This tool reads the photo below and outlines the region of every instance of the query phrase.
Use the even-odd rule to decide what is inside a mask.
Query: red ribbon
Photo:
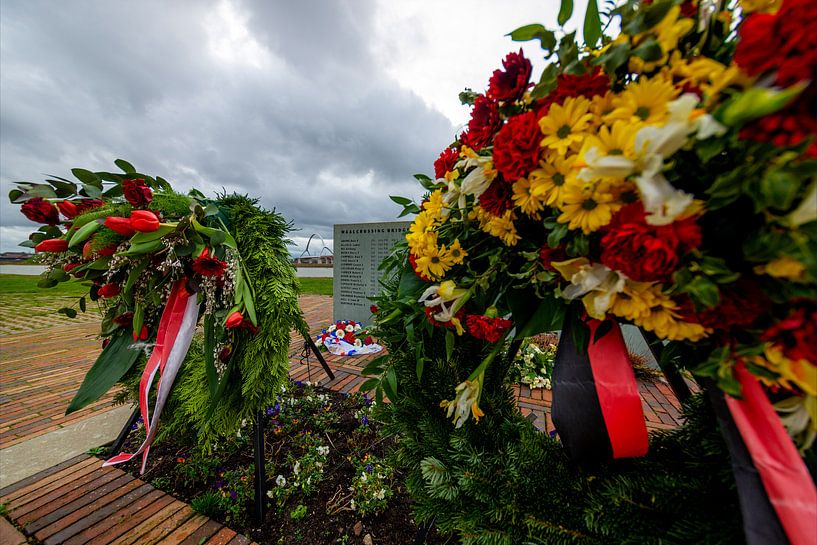
[[[736,376],[742,387],[743,399],[737,399],[727,395],[725,400],[760,477],[772,505],[789,540],[792,545],[817,545],[817,490],[803,460],[781,422],[771,403],[758,382],[740,362],[736,370]]]
[[[604,322],[592,318],[588,322],[591,338],[588,347],[588,354],[602,413],[611,443],[614,458],[639,457],[644,456],[648,450],[648,436],[638,387],[619,324],[612,320],[606,322],[612,325],[611,329],[599,339],[594,341],[598,329]]]

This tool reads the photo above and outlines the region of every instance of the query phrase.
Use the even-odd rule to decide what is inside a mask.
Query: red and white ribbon
[[[172,289],[159,323],[156,342],[154,349],[146,365],[140,382],[139,393],[139,400],[142,418],[145,426],[146,438],[137,451],[131,454],[121,453],[104,462],[103,467],[127,462],[142,452],[142,461],[141,472],[144,473],[149,450],[156,433],[161,413],[168,399],[174,380],[190,346],[198,318],[198,308],[196,295],[188,293],[186,289],[186,281],[183,279],[176,282]],[[157,371],[160,375],[156,404],[152,416],[149,407],[149,393]]]

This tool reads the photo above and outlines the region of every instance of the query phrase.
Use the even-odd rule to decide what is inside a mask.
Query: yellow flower
[[[447,409],[447,418],[453,418],[456,428],[460,428],[468,420],[469,416],[473,416],[474,420],[478,422],[484,414],[479,407],[478,403],[481,391],[481,377],[475,380],[467,380],[459,384],[455,390],[455,396],[453,400],[443,400],[440,404],[441,408]]]
[[[646,330],[653,331],[659,338],[669,340],[686,340],[697,341],[707,336],[711,331],[699,324],[683,321],[677,312],[678,306],[671,298],[662,292],[659,284],[627,283],[631,284],[624,290],[630,297],[632,306],[628,308],[617,300],[614,304],[612,310],[614,314],[623,316],[625,312],[633,313],[632,321]],[[646,312],[642,306],[645,301],[651,305]]]
[[[510,246],[515,246],[520,239],[513,222],[516,218],[512,210],[508,210],[500,217],[491,217],[488,223],[487,232],[492,235],[502,240],[505,245]]]
[[[803,359],[797,361],[787,358],[779,347],[769,344],[764,351],[764,356],[753,357],[751,362],[771,370],[780,375],[776,382],[784,387],[794,391],[798,389],[812,396],[817,396],[817,367],[813,362]]]
[[[530,173],[528,178],[531,184],[531,191],[532,195],[541,199],[548,205],[553,205],[560,200],[561,193],[569,177],[574,176],[573,166],[577,156],[573,155],[565,157],[553,153],[548,160],[540,162],[541,169],[537,169]]]
[[[678,90],[664,78],[655,78],[651,79],[643,78],[635,83],[631,84],[620,94],[613,98],[614,109],[605,120],[609,123],[619,120],[636,124],[644,123],[649,124],[663,124],[670,116],[666,105],[678,95]]]
[[[515,204],[522,212],[531,217],[535,218],[539,218],[539,211],[543,209],[544,204],[540,197],[532,193],[532,182],[528,179],[522,178],[513,183],[513,199]]]
[[[444,277],[446,272],[453,266],[453,261],[444,248],[439,248],[435,245],[431,246],[422,247],[422,254],[418,255],[416,261],[416,269],[422,275],[434,280]]]
[[[442,220],[447,214],[447,209],[445,205],[442,189],[438,189],[432,192],[427,201],[423,203],[423,209],[435,220]]]
[[[628,320],[635,321],[650,314],[650,309],[657,304],[657,299],[652,289],[650,284],[641,282],[627,281],[623,291],[618,294],[611,308],[611,312],[617,316],[624,318]]]
[[[604,182],[584,183],[574,180],[565,185],[561,192],[560,202],[556,203],[562,213],[556,220],[561,223],[568,223],[569,229],[581,229],[586,235],[606,225],[611,221],[613,213],[620,208],[621,204],[615,201],[615,195],[611,190],[611,185]]]
[[[596,95],[591,100],[590,112],[594,115],[594,121],[600,121],[607,117],[615,108],[613,104],[613,100],[617,95],[611,91],[609,91],[603,95]]]
[[[754,268],[754,272],[758,274],[766,274],[775,278],[780,278],[798,282],[807,281],[806,272],[806,268],[804,264],[793,258],[788,256],[782,256],[764,265],[759,265]]]
[[[447,249],[447,254],[453,264],[457,265],[463,263],[464,259],[468,254],[461,246],[459,240],[455,240],[453,244]]]
[[[545,136],[541,142],[541,146],[556,150],[560,155],[565,155],[569,149],[579,149],[588,129],[593,116],[589,111],[590,103],[585,97],[573,97],[565,99],[563,105],[553,104],[550,108],[548,114],[539,121],[541,132]]]
[[[629,67],[631,71],[638,73],[651,71],[656,67],[666,63],[669,53],[676,50],[679,39],[694,28],[694,19],[682,17],[680,11],[680,6],[674,6],[667,13],[660,23],[647,31],[636,35],[632,37],[632,46],[636,47],[649,38],[655,38],[662,51],[662,57],[655,62],[646,62],[635,56],[631,56]]]

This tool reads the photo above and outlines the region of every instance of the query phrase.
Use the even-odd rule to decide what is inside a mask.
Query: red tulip
[[[116,246],[117,245],[113,244],[99,250],[99,255],[104,257],[111,256],[116,252]]]
[[[147,340],[149,335],[147,327],[143,325],[138,335],[136,331],[133,332],[133,337],[134,341],[143,341]]]
[[[135,210],[131,213],[130,220],[131,227],[136,231],[143,232],[152,232],[158,230],[160,225],[160,221],[154,212],[147,210]]]
[[[65,200],[57,203],[57,207],[62,214],[68,219],[73,219],[78,214],[79,210],[77,206],[72,201]]]
[[[233,328],[241,326],[244,320],[243,313],[236,311],[229,315],[225,323],[225,328]]]
[[[102,286],[98,289],[97,294],[101,297],[106,298],[110,298],[115,296],[119,294],[121,290],[118,284],[109,283]]]
[[[48,252],[55,253],[64,252],[68,250],[68,241],[63,239],[48,239],[44,240],[35,246],[35,252]]]
[[[74,269],[82,265],[81,263],[67,263],[63,265],[63,268],[64,272],[69,273]]]
[[[83,246],[82,252],[82,256],[85,258],[91,257],[90,256],[92,252],[91,244],[91,240],[87,240]]]
[[[105,219],[104,226],[121,235],[129,238],[134,235],[136,231],[132,226],[129,218],[110,216]]]

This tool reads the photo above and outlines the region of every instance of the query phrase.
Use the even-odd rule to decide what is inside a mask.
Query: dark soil
[[[303,545],[362,544],[370,540],[375,545],[414,544],[419,529],[413,519],[410,498],[403,485],[401,472],[395,469],[390,484],[393,494],[383,512],[362,516],[351,508],[349,487],[356,472],[353,462],[367,456],[385,459],[393,440],[379,436],[375,420],[361,425],[360,411],[367,413],[367,400],[361,395],[348,396],[322,389],[293,384],[282,396],[280,413],[271,407],[265,421],[266,487],[276,493],[276,477],[280,475],[294,483],[293,460],[305,459],[306,450],[301,447],[304,435],[319,438],[330,449],[318,484],[313,491],[297,491],[283,498],[266,498],[267,512],[264,525],[253,524],[252,517],[254,503],[252,425],[246,425],[240,436],[220,442],[211,453],[195,446],[195,438],[166,438],[152,447],[146,473],[141,478],[168,493],[191,504],[193,508],[264,545],[293,544]],[[123,450],[132,453],[144,438],[144,429],[140,427],[130,434]],[[440,537],[433,528],[425,540],[430,544],[454,543]],[[133,461],[119,466],[138,477],[139,465]],[[315,401],[322,394],[328,396],[321,409]],[[207,506],[201,496],[209,496],[216,505]],[[293,405],[287,404],[291,398],[296,400]]]

